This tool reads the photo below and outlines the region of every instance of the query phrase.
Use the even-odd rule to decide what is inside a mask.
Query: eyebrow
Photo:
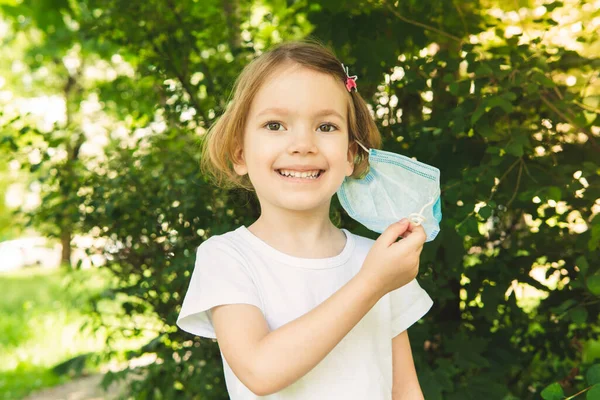
[[[265,114],[271,114],[269,113],[276,114],[287,115],[291,113],[290,111],[284,108],[272,107],[263,110],[255,116],[259,117]],[[320,110],[313,115],[316,117],[331,115],[336,116],[342,120],[344,120],[344,118],[341,114],[336,111],[332,109],[324,109]]]

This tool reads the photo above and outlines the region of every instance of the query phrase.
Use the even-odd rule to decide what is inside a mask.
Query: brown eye
[[[324,132],[332,132],[337,129],[334,125],[326,123],[327,124],[321,124],[319,127],[320,130]]]

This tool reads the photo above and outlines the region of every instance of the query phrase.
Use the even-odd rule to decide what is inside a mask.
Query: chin
[[[279,197],[277,203],[279,207],[292,211],[303,212],[319,209],[319,208],[324,206],[328,206],[329,202],[327,199],[317,199],[313,196],[307,196],[311,198],[304,198],[305,196],[297,195],[298,194],[293,194],[289,196],[285,196],[286,198]]]

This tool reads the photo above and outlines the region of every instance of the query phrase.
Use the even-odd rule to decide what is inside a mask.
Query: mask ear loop
[[[434,203],[435,197],[434,195],[429,202],[423,206],[419,213],[411,213],[407,218],[417,226],[421,225],[426,219],[422,214],[426,207]]]
[[[396,219],[398,219],[398,217],[395,213],[394,209],[387,196],[384,196],[389,208]],[[370,151],[361,143],[357,140],[354,141],[366,152],[370,155]]]
[[[370,151],[363,145],[357,140],[354,141],[365,151],[370,154]]]

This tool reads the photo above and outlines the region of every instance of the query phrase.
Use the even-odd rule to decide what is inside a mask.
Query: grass
[[[0,274],[0,355],[0,399],[21,399],[33,391],[63,383],[71,379],[69,375],[57,375],[51,369],[56,365],[84,353],[102,353],[106,348],[106,338],[104,334],[80,333],[79,327],[88,319],[84,305],[90,296],[108,287],[109,276],[101,270],[68,271],[64,269],[50,270],[39,268],[29,268],[20,271]],[[148,338],[142,338],[135,340],[121,340],[112,346],[119,349],[138,348]],[[116,303],[105,305],[113,309],[119,308]],[[91,366],[97,370],[100,366]]]

